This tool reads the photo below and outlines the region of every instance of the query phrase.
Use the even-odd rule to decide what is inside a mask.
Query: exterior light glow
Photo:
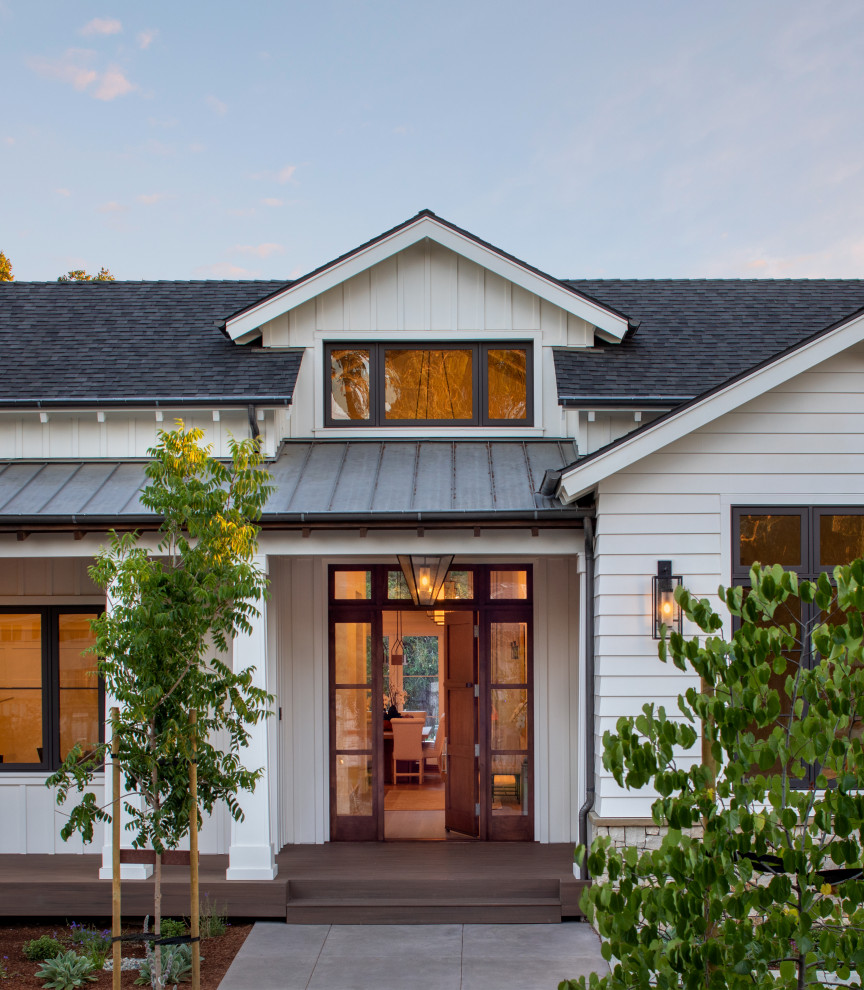
[[[400,556],[398,560],[404,575],[411,598],[415,605],[423,606],[430,609],[440,596],[443,585],[453,559],[453,555],[439,556]]]
[[[652,578],[652,601],[653,625],[652,638],[661,639],[661,627],[665,626],[667,630],[682,631],[682,613],[680,607],[674,598],[674,590],[683,584],[682,576],[672,574],[672,561],[658,561],[657,570],[657,575]]]

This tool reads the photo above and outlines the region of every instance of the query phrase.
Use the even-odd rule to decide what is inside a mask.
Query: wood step
[[[345,876],[341,878],[293,879],[288,880],[288,902],[311,900],[330,903],[342,901],[348,898],[374,903],[378,901],[389,902],[398,900],[453,903],[474,899],[489,903],[516,899],[521,901],[551,899],[560,902],[560,880],[556,878],[465,877],[445,879],[401,877],[395,879]]]
[[[452,900],[409,898],[393,899],[389,901],[349,898],[328,902],[309,898],[287,903],[286,922],[290,924],[480,924],[542,924],[561,922],[561,905],[559,898],[516,899],[491,902],[488,898],[461,898],[457,903]]]

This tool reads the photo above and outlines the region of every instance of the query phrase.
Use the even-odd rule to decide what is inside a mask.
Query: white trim
[[[628,323],[626,319],[536,273],[440,223],[434,218],[423,216],[391,235],[330,265],[317,274],[248,309],[226,323],[226,330],[232,341],[246,338],[265,323],[316,297],[322,293],[427,238],[578,317],[582,318],[602,331],[605,339],[620,341],[628,330]]]
[[[577,464],[560,478],[558,494],[563,502],[569,503],[596,486],[599,482],[738,407],[864,340],[864,316],[858,316],[814,340],[777,359],[773,362],[639,433],[619,443],[582,465]]]

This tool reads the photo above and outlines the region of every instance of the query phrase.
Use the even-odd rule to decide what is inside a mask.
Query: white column
[[[231,841],[229,849],[229,866],[225,874],[227,880],[265,880],[275,878],[278,871],[271,831],[271,770],[268,757],[268,735],[270,718],[251,726],[248,745],[240,754],[240,761],[249,769],[263,768],[264,772],[259,779],[254,792],[241,792],[237,797],[245,816],[242,822],[231,821]],[[251,633],[238,635],[233,642],[233,670],[254,666],[253,685],[266,690],[268,685],[266,602],[258,604],[260,615],[252,621]],[[255,557],[255,564],[266,573],[268,560],[264,554]]]

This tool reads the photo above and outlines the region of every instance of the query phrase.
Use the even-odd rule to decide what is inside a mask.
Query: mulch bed
[[[24,925],[14,923],[0,922],[0,962],[4,962],[6,971],[11,975],[7,980],[0,979],[0,990],[35,990],[42,987],[45,980],[34,975],[43,963],[27,961],[22,952],[22,944],[44,935],[55,936],[64,944],[69,933],[67,920]],[[201,990],[217,990],[227,970],[252,928],[252,923],[231,923],[224,935],[201,941],[201,953],[204,958],[201,969]],[[86,983],[85,987],[97,990],[112,990],[112,972],[100,971],[96,981]],[[121,980],[123,988],[133,988],[139,975],[137,971],[123,971]],[[124,957],[144,957],[143,947],[133,943],[124,945]],[[143,926],[139,923],[135,926],[124,924],[124,934],[141,931]],[[110,926],[110,919],[106,924],[104,919],[92,922],[92,927],[102,929]],[[147,990],[138,986],[137,990]]]

